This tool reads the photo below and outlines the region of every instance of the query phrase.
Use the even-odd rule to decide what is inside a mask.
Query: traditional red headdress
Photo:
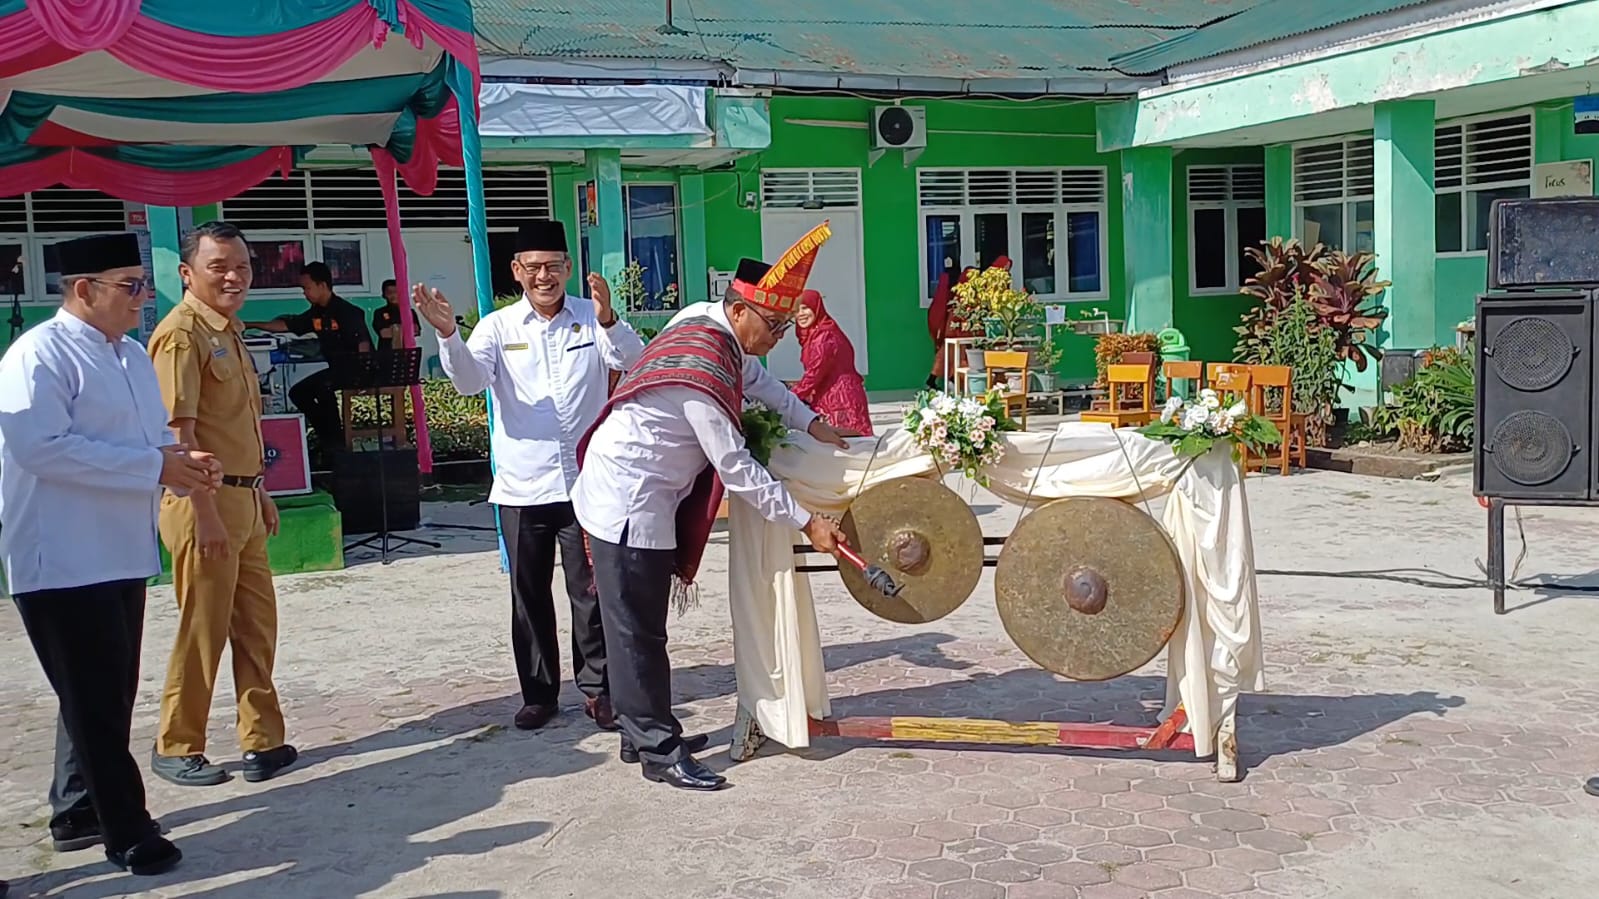
[[[741,264],[732,286],[734,291],[748,303],[786,315],[792,314],[796,311],[819,249],[832,235],[828,222],[824,221],[805,235],[785,252],[778,261],[752,282],[746,276],[758,269]]]

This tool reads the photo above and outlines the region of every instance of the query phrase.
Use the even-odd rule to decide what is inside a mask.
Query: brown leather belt
[[[222,480],[222,485],[227,486],[251,489],[256,489],[263,483],[263,476],[259,475],[250,477],[231,475],[223,475]]]

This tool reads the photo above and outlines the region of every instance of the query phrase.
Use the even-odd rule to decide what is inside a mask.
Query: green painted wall
[[[1196,148],[1180,151],[1174,156],[1172,185],[1174,325],[1186,337],[1192,359],[1207,361],[1230,361],[1237,335],[1233,331],[1241,316],[1251,305],[1243,295],[1214,295],[1192,296],[1190,292],[1192,265],[1190,257],[1190,238],[1191,220],[1187,206],[1187,168],[1197,165],[1263,164],[1264,154],[1260,148]],[[1268,204],[1274,199],[1268,194]]]
[[[722,270],[734,267],[739,257],[761,255],[760,211],[742,206],[745,192],[760,190],[760,167],[804,168],[859,167],[862,171],[865,284],[871,363],[867,384],[869,390],[901,390],[919,387],[928,375],[933,351],[920,298],[920,226],[916,196],[916,167],[1106,166],[1109,205],[1105,221],[1110,246],[1105,266],[1110,298],[1072,304],[1072,308],[1100,307],[1119,319],[1124,313],[1117,156],[1095,152],[1093,106],[1053,101],[1022,103],[996,100],[926,101],[929,146],[910,168],[904,167],[900,154],[892,151],[868,169],[869,132],[862,128],[816,127],[793,123],[797,119],[868,123],[875,101],[849,98],[778,97],[771,100],[772,149],[741,161],[731,170],[706,173],[704,183],[707,264]],[[1057,336],[1064,353],[1060,371],[1065,378],[1093,376],[1092,339],[1067,333]]]

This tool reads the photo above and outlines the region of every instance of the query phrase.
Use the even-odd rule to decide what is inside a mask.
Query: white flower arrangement
[[[1171,396],[1162,407],[1158,422],[1139,429],[1145,436],[1170,442],[1178,456],[1197,457],[1207,452],[1218,442],[1232,442],[1236,451],[1239,444],[1255,449],[1276,445],[1282,439],[1279,431],[1270,421],[1249,411],[1246,403],[1239,401],[1226,402],[1215,390],[1206,389],[1201,391],[1197,400],[1189,401],[1179,396]]]
[[[925,391],[918,395],[915,405],[906,411],[903,423],[921,449],[931,455],[940,466],[958,470],[980,484],[988,483],[982,470],[999,462],[1006,449],[1001,433],[1016,429],[1016,424],[1006,416],[999,392],[994,390],[979,398],[954,396],[944,392]]]

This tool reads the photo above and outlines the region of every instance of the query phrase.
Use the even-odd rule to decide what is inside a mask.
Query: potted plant
[[[1042,319],[1042,309],[1028,292],[1015,287],[1012,273],[1003,268],[991,267],[956,286],[953,291],[958,309],[964,318],[973,323],[981,323],[993,343],[987,348],[1010,350],[1018,349]]]
[[[647,304],[648,292],[643,279],[645,268],[635,260],[628,263],[620,272],[613,287],[613,297],[624,312],[635,312],[644,310]]]
[[[1032,374],[1041,393],[1050,393],[1055,390],[1056,380],[1056,371],[1063,354],[1059,347],[1051,342],[1044,342],[1034,353],[1032,359],[1034,367]]]

